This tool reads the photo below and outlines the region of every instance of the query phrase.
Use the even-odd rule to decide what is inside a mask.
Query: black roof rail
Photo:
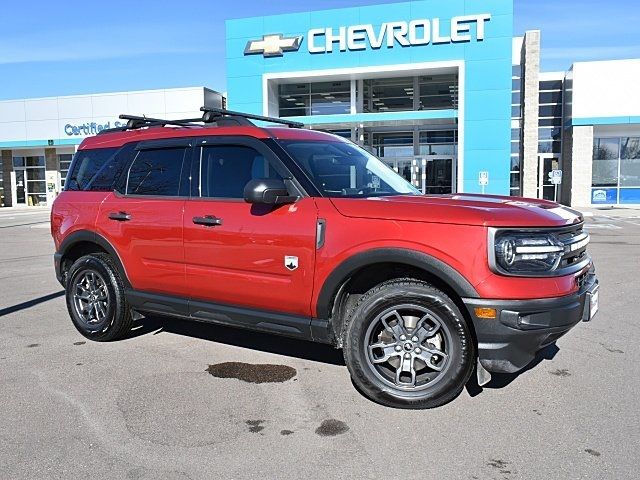
[[[303,123],[276,118],[232,111],[220,108],[216,108],[202,107],[203,116],[199,118],[194,118],[173,120],[153,118],[144,116],[120,115],[119,118],[128,122],[125,126],[107,129],[98,132],[98,135],[107,133],[122,132],[147,127],[163,127],[167,125],[186,127],[204,127],[214,123],[219,127],[232,125],[245,126],[255,126],[250,120],[255,120],[286,125],[291,128],[304,128]]]
[[[285,120],[278,118],[258,115],[227,110],[222,108],[202,107],[200,110],[204,112],[203,119],[205,123],[215,122],[217,118],[236,117],[243,118],[249,120],[255,120],[286,125],[291,128],[304,128],[304,124],[300,122]]]

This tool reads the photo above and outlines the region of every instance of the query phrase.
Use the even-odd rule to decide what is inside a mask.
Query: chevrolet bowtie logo
[[[280,34],[276,34],[274,35],[264,35],[262,40],[253,40],[248,42],[244,52],[245,55],[256,54],[263,54],[264,57],[272,57],[283,56],[284,52],[299,50],[303,37],[299,36],[290,38],[285,38]]]

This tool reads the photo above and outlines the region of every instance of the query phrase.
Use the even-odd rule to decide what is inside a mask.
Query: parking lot
[[[592,238],[591,249],[601,281],[600,312],[593,322],[582,324],[541,354],[533,366],[518,376],[497,376],[481,391],[469,387],[459,398],[442,408],[428,411],[393,410],[369,402],[353,388],[339,352],[327,346],[210,325],[152,317],[138,322],[131,338],[113,343],[92,343],[77,333],[68,317],[61,288],[54,277],[47,211],[0,210],[0,479],[71,478],[188,479],[305,478],[604,479],[637,478],[640,465],[640,377],[638,373],[640,334],[640,212],[597,211],[587,221]],[[227,362],[274,365],[262,371],[223,363]]]

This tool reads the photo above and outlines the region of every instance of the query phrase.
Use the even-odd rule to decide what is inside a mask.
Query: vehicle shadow
[[[0,317],[23,310],[27,309],[54,299],[64,296],[65,291],[60,291],[50,294],[46,295],[33,299],[29,300],[25,302],[1,309],[0,310]]]
[[[499,389],[507,386],[523,374],[535,368],[541,363],[546,360],[552,360],[560,350],[555,343],[553,343],[538,351],[533,361],[523,369],[513,374],[499,373],[492,373],[490,382],[482,387],[478,385],[477,380],[476,369],[467,383],[466,388],[468,394],[472,397],[479,395],[485,389]]]
[[[331,346],[277,335],[207,323],[153,315],[136,321],[129,337],[151,334],[170,333],[265,352],[335,365],[345,365],[341,351]]]
[[[164,332],[189,337],[285,356],[335,365],[345,366],[344,358],[341,351],[331,346],[282,336],[220,325],[155,315],[151,315],[137,320],[128,338],[151,334],[156,335]],[[525,369],[513,374],[501,374],[493,373],[491,381],[482,388],[478,384],[475,370],[465,387],[470,396],[474,397],[482,393],[483,389],[499,389],[507,386],[523,374],[535,368],[544,361],[553,359],[560,349],[553,343],[544,348],[537,353],[535,358]]]

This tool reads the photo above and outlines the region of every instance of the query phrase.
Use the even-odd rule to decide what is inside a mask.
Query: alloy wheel
[[[86,270],[78,276],[75,282],[73,292],[74,306],[77,314],[84,324],[93,328],[99,326],[107,320],[110,300],[106,282],[102,276],[95,270]]]
[[[365,349],[369,365],[377,377],[389,386],[406,391],[423,390],[435,384],[442,376],[449,366],[449,355],[452,342],[451,335],[447,326],[435,312],[423,306],[414,304],[405,304],[388,308],[378,315],[370,325],[365,336]]]

